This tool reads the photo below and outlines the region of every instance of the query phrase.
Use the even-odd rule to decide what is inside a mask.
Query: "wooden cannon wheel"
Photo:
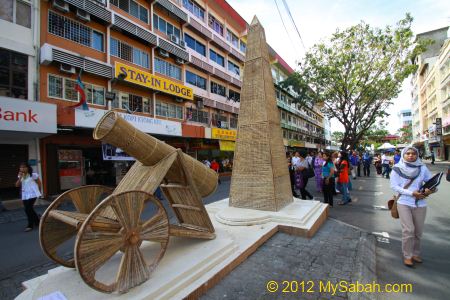
[[[90,286],[98,291],[111,293],[116,291],[123,293],[136,286],[146,281],[165,253],[169,237],[169,221],[165,210],[161,203],[153,196],[145,192],[139,191],[129,191],[109,196],[95,208],[83,224],[77,236],[75,248],[75,264],[83,280]],[[113,261],[118,262],[118,255],[122,255],[116,271],[114,267],[115,277],[106,265]],[[143,256],[146,254],[146,247],[151,247],[154,251],[150,259]],[[96,278],[101,268],[107,269],[102,275],[110,278]],[[108,220],[114,222],[105,222],[105,215]],[[148,206],[152,209],[149,213]]]
[[[58,248],[76,235],[79,228],[84,220],[99,203],[105,198],[112,193],[113,189],[109,187],[98,185],[90,185],[76,188],[65,192],[53,201],[43,214],[40,221],[39,234],[41,247],[46,255],[51,259],[60,264],[67,267],[75,267],[73,253],[67,258],[60,257],[57,252]]]

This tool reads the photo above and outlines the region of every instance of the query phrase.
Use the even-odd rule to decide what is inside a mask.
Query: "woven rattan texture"
[[[265,40],[264,30],[255,17],[250,27],[249,31],[243,82],[240,111],[238,122],[238,129],[230,193],[230,206],[273,211],[277,211],[293,201],[288,170],[285,158],[285,154],[280,125],[280,118],[275,98],[275,94],[268,55],[268,47]]]

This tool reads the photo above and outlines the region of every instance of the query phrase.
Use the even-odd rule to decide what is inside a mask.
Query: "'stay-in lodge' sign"
[[[118,78],[120,74],[125,75],[124,81],[136,84],[169,94],[182,98],[190,100],[193,100],[193,89],[190,88],[170,80],[160,77],[154,75],[131,66],[130,66],[117,62],[115,64],[115,77]]]

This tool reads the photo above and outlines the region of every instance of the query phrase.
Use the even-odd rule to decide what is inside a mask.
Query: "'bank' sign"
[[[30,101],[19,99],[4,97],[0,97],[0,130],[42,133],[57,133],[56,112],[56,105],[52,104]]]

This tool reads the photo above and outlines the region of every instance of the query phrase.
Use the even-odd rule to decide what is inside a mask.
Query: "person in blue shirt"
[[[351,171],[351,172],[353,179],[356,179],[356,173],[359,162],[359,157],[356,151],[353,151],[351,156],[350,157]]]
[[[363,156],[362,158],[363,164],[363,168],[364,176],[370,176],[370,167],[372,163],[372,156],[366,151]]]
[[[327,153],[323,153],[322,157],[324,161],[322,168],[322,173],[321,175],[323,179],[323,187],[324,203],[328,203],[330,207],[333,207],[333,196],[335,188],[334,181],[334,174],[335,166],[332,160],[332,159],[331,155]]]
[[[394,165],[396,164],[400,161],[401,157],[400,152],[399,150],[395,150],[394,159]]]

